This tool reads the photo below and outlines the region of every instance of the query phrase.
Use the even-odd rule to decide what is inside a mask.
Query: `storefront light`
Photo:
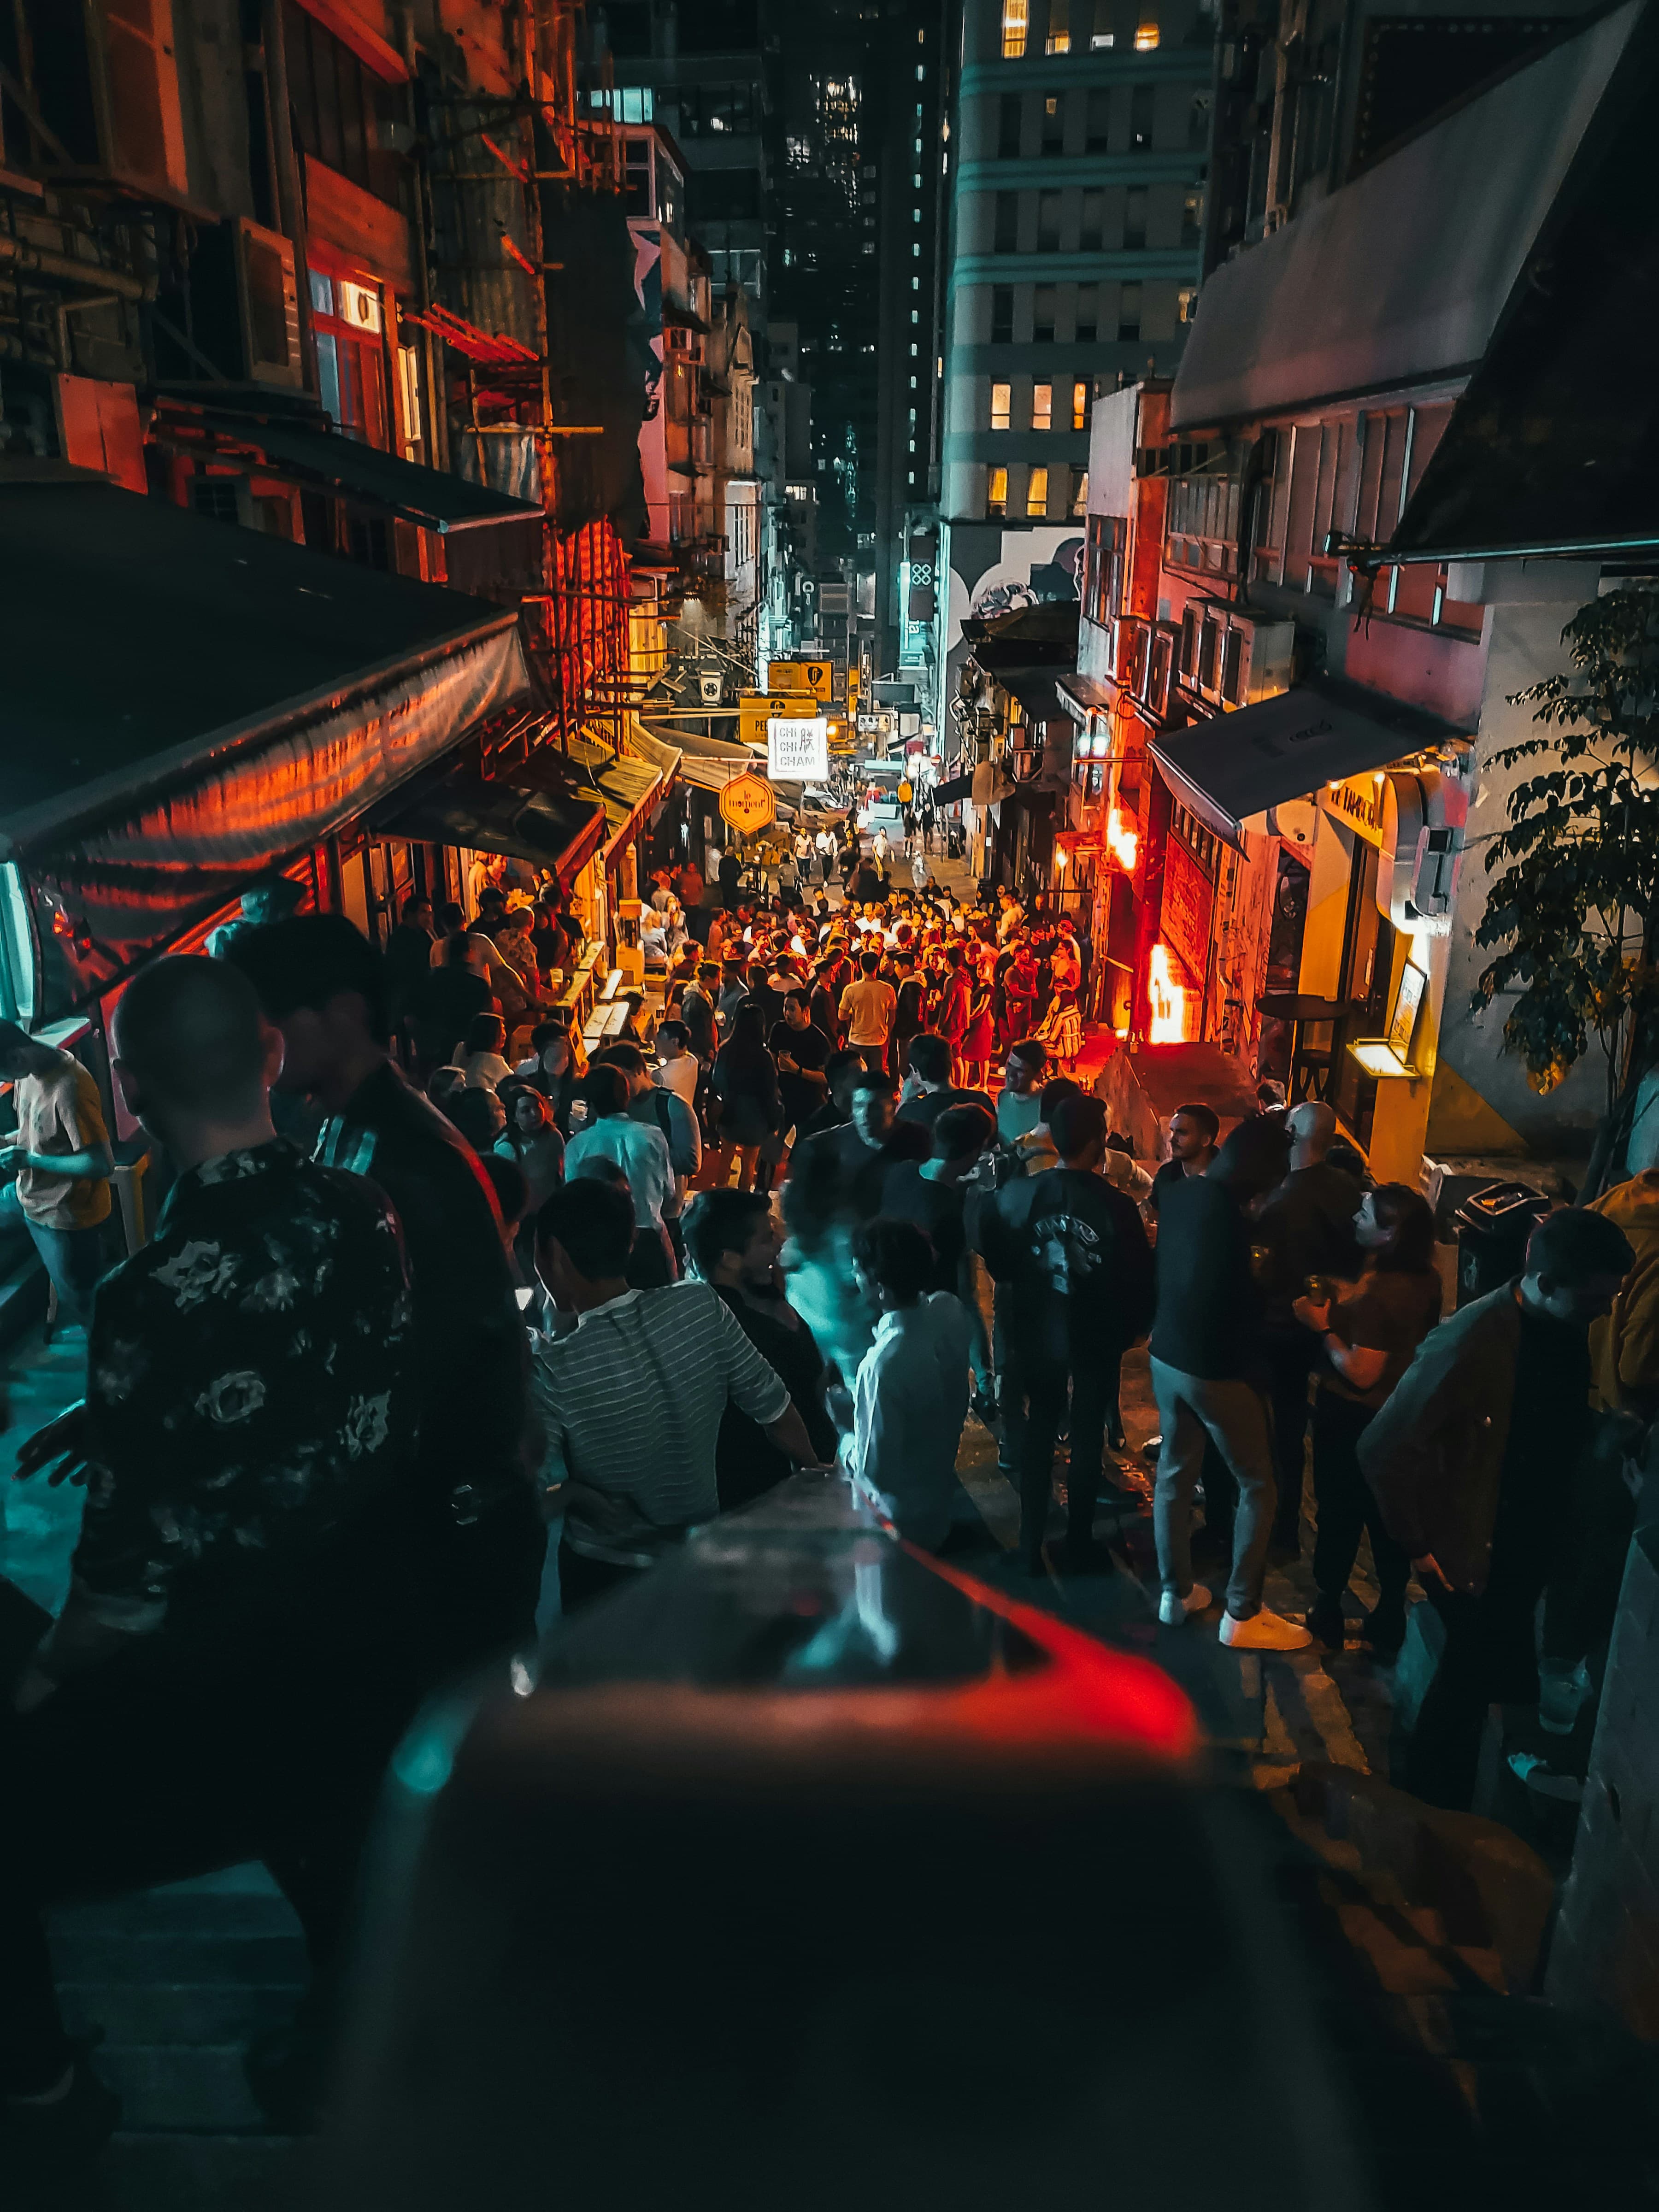
[[[1108,849],[1125,873],[1133,875],[1138,851],[1138,833],[1127,828],[1119,810],[1114,807],[1109,813],[1106,837]]]
[[[1148,976],[1149,1042],[1153,1044],[1185,1042],[1187,1035],[1186,989],[1172,979],[1168,948],[1160,942],[1152,947]]]

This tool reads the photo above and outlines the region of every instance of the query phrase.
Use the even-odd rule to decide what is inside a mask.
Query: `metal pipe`
[[[0,233],[0,263],[10,263],[15,270],[61,282],[82,284],[93,290],[133,301],[150,301],[155,297],[156,283],[69,256],[32,246],[14,235]]]

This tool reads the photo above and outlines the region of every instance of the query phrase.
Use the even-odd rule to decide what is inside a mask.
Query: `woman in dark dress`
[[[717,1181],[722,1187],[727,1180],[734,1152],[738,1159],[738,1188],[753,1190],[762,1146],[779,1131],[781,1112],[776,1064],[765,1044],[760,1007],[751,1000],[743,1001],[734,1011],[727,1036],[715,1055],[709,1087],[720,1102]]]

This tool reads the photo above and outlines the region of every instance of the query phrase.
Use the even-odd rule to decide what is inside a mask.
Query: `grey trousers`
[[[1231,1570],[1226,1592],[1226,1609],[1238,1619],[1249,1618],[1260,1610],[1276,1494],[1268,1424],[1262,1398],[1250,1384],[1242,1380],[1212,1380],[1189,1376],[1152,1358],[1150,1371],[1163,1434],[1152,1509],[1158,1559],[1163,1587],[1183,1596],[1192,1589],[1191,1509],[1204,1459],[1206,1435],[1212,1438],[1238,1486]]]

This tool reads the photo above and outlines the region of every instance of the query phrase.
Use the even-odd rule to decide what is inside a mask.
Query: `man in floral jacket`
[[[129,1106],[179,1169],[153,1240],[99,1285],[90,1337],[88,1399],[25,1446],[16,1471],[85,1481],[88,1500],[67,1606],[11,1696],[15,1712],[0,1747],[0,2094],[7,2130],[82,2149],[108,2132],[115,2110],[58,2021],[39,1906],[263,1857],[289,1888],[323,1966],[338,1946],[362,1834],[386,1759],[423,1686],[412,1585],[409,1471],[415,1442],[408,1285],[398,1221],[381,1193],[362,1178],[313,1164],[273,1132],[267,1094],[283,1054],[248,981],[226,962],[171,957],[136,978],[117,1008],[115,1073]]]

